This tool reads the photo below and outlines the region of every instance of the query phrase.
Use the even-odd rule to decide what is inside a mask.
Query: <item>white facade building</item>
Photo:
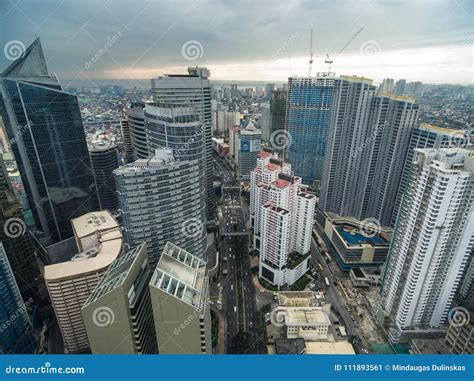
[[[474,205],[473,201],[474,171],[474,157],[472,151],[461,149],[416,149],[411,173],[398,217],[382,282],[381,297],[382,298],[380,319],[385,318],[384,323],[388,326],[391,342],[405,341],[404,333],[440,327],[445,323],[456,291],[474,246]]]

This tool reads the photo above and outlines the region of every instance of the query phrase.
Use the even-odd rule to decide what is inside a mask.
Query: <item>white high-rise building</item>
[[[286,284],[291,285],[295,282],[308,270],[312,225],[316,201],[316,197],[302,190],[301,178],[293,176],[289,165],[279,160],[276,155],[268,151],[261,151],[257,166],[252,172],[251,179],[251,223],[253,227],[255,245],[260,252],[259,276],[274,285],[282,286]]]
[[[474,246],[474,156],[472,150],[440,148],[415,149],[411,173],[399,213],[382,282],[380,319],[388,328],[391,342],[404,342],[418,332],[439,327],[445,323],[456,291]]]

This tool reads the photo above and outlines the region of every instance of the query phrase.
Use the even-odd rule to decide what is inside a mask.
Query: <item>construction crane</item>
[[[335,58],[337,58],[339,54],[343,52],[349,45],[360,33],[365,28],[361,27],[353,36],[337,53],[334,57]],[[331,71],[331,65],[334,61],[330,58],[329,54],[326,55],[325,64],[328,64],[328,75]]]
[[[311,77],[311,73],[313,61],[313,30],[311,27],[310,38],[310,53],[309,68],[308,77]]]

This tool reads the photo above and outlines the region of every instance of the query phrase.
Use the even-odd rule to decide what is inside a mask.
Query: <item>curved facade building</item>
[[[155,149],[165,147],[173,150],[173,155],[180,160],[197,160],[204,171],[205,165],[205,147],[203,139],[204,133],[199,117],[196,113],[194,106],[183,106],[161,103],[147,103],[144,110],[146,121],[146,125],[148,137],[148,150],[152,153]]]
[[[100,209],[103,210],[115,211],[118,207],[118,201],[116,193],[115,181],[113,171],[119,167],[119,164],[117,152],[115,144],[109,141],[100,141],[89,144],[89,152],[93,174],[96,183]]]
[[[129,131],[132,151],[133,153],[133,157],[135,160],[148,158],[149,154],[147,142],[147,135],[145,126],[144,113],[143,107],[139,104],[136,104],[126,110]]]
[[[131,249],[146,241],[151,270],[155,268],[165,246],[168,241],[180,246],[200,257],[204,257],[206,249],[206,235],[205,196],[200,175],[201,167],[198,161],[176,161],[173,156],[172,151],[168,149],[156,150],[154,158],[139,160],[115,170],[115,174],[120,207],[122,211],[122,219],[125,230],[126,241]]]

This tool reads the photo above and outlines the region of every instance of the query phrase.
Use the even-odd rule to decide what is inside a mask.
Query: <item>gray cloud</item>
[[[37,35],[41,37],[50,70],[60,76],[70,78],[80,74],[85,62],[103,46],[109,37],[120,31],[122,36],[99,61],[88,70],[87,76],[98,77],[110,70],[142,69],[148,70],[189,65],[181,54],[181,47],[187,40],[198,40],[204,47],[203,57],[194,63],[210,65],[242,64],[267,60],[283,47],[291,36],[297,35],[285,49],[284,56],[307,56],[309,48],[309,28],[314,27],[314,48],[317,55],[322,58],[328,52],[337,52],[361,26],[363,31],[343,54],[357,53],[362,42],[375,39],[384,51],[395,49],[421,48],[466,44],[472,34],[471,26],[473,6],[469,0],[442,1],[348,0],[318,1],[314,0],[292,1],[278,1],[222,0],[218,1],[162,0],[144,1],[102,0],[98,1],[68,0],[22,0],[2,0],[0,7],[1,47],[11,40],[19,40],[28,45]],[[10,62],[0,54],[0,68],[5,67]]]

